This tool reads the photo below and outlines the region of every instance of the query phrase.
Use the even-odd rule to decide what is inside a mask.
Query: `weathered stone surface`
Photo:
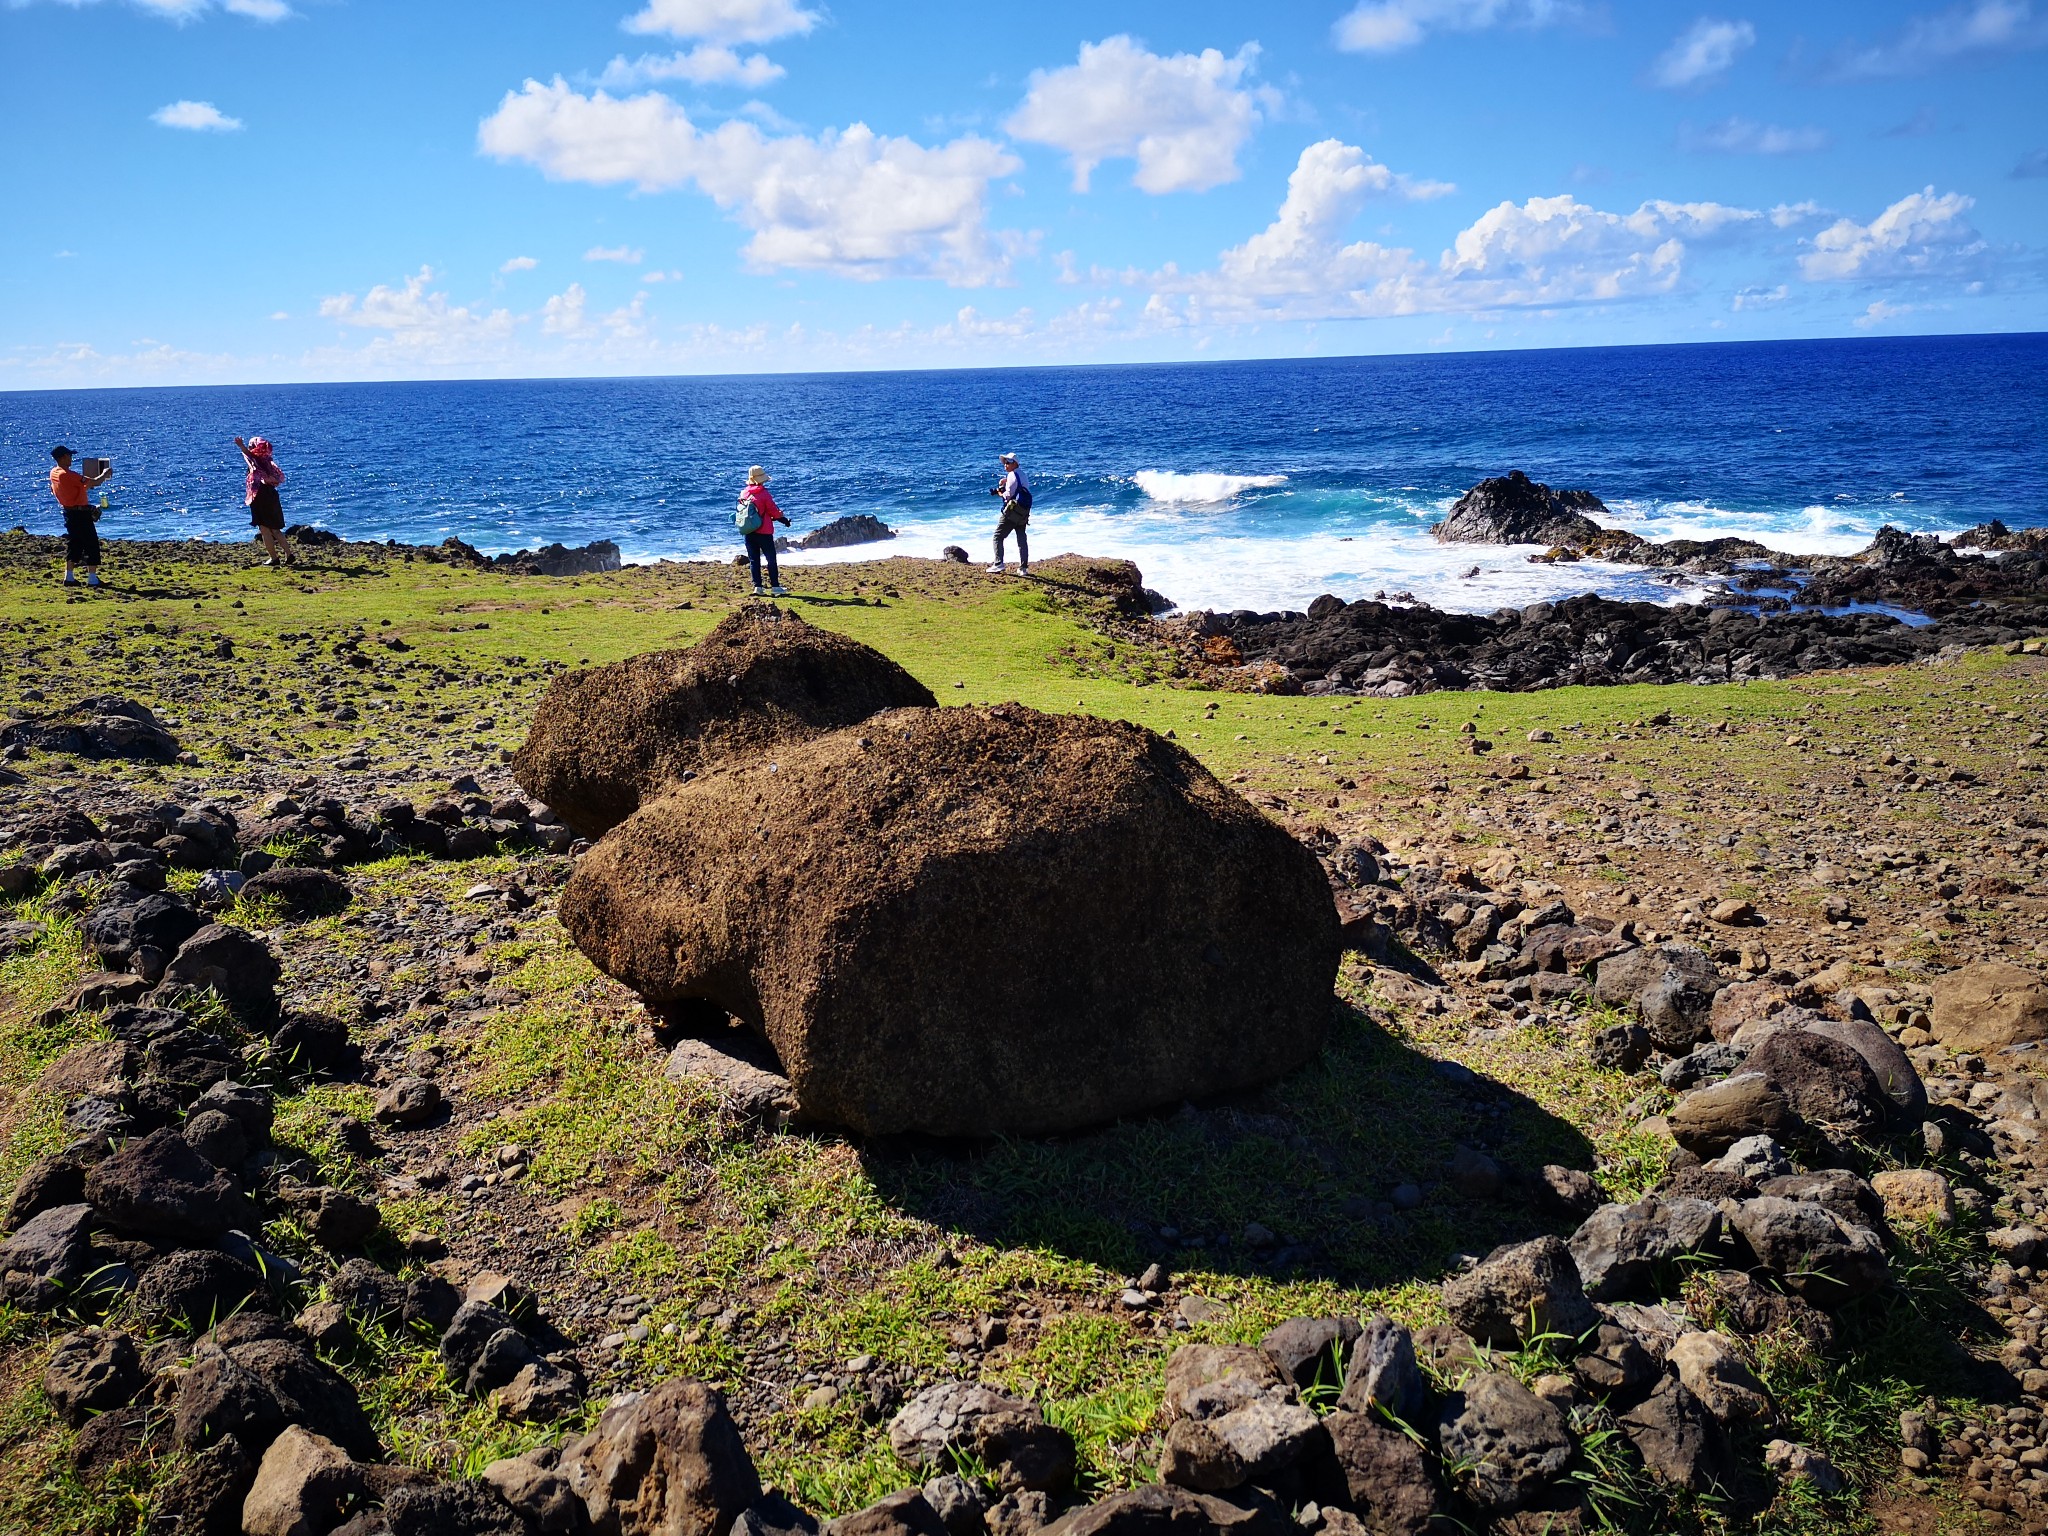
[[[947,1473],[930,1479],[921,1490],[926,1501],[939,1517],[950,1536],[982,1536],[987,1528],[984,1509],[984,1497],[974,1483],[956,1473]]]
[[[183,1448],[196,1449],[231,1433],[250,1454],[261,1454],[287,1425],[298,1424],[340,1445],[355,1459],[369,1461],[382,1457],[376,1437],[349,1383],[316,1358],[302,1341],[291,1337],[276,1319],[246,1312],[219,1326],[194,1348],[192,1366],[178,1379],[174,1437]]]
[[[341,1522],[349,1503],[363,1493],[362,1471],[338,1445],[295,1424],[284,1429],[264,1452],[254,1483],[244,1501],[242,1527],[245,1536],[325,1536]]]
[[[1281,1323],[1261,1337],[1260,1346],[1298,1388],[1306,1389],[1319,1385],[1333,1389],[1340,1380],[1340,1362],[1362,1331],[1358,1320],[1348,1317],[1294,1318]]]
[[[1807,1480],[1823,1495],[1839,1494],[1845,1486],[1845,1477],[1825,1455],[1808,1447],[1781,1439],[1772,1439],[1764,1447],[1764,1462],[1767,1469],[1777,1473],[1784,1481]]]
[[[1646,1289],[1657,1268],[1710,1246],[1719,1234],[1721,1223],[1719,1209],[1703,1200],[1684,1198],[1665,1199],[1651,1193],[1635,1203],[1606,1205],[1585,1220],[1569,1241],[1570,1253],[1587,1296],[1596,1301],[1614,1300]]]
[[[1690,945],[1673,943],[1625,952],[1601,961],[1595,972],[1595,999],[1619,1007],[1635,1007],[1659,1049],[1673,1055],[1684,1055],[1708,1037],[1708,1021],[1721,978],[1710,957]]]
[[[1725,1432],[1704,1406],[1675,1376],[1665,1376],[1646,1400],[1619,1417],[1621,1426],[1654,1478],[1698,1494],[1716,1488],[1734,1491],[1734,1460]]]
[[[1424,1387],[1410,1330],[1383,1314],[1376,1314],[1367,1320],[1352,1350],[1340,1402],[1341,1408],[1363,1415],[1378,1409],[1412,1425],[1418,1423],[1425,1404]]]
[[[1761,1073],[1782,1092],[1792,1112],[1810,1128],[1830,1137],[1855,1138],[1871,1135],[1891,1117],[1892,1103],[1863,1056],[1850,1046],[1801,1028],[1774,1032],[1751,1052],[1741,1067],[1744,1074]]]
[[[523,789],[551,806],[567,825],[586,837],[600,837],[673,782],[740,759],[751,760],[889,709],[936,705],[932,693],[895,663],[868,646],[780,611],[749,609],[726,618],[698,645],[557,676],[538,706],[528,739],[514,759],[514,774]]]
[[[502,1500],[545,1536],[566,1536],[585,1527],[588,1518],[581,1502],[555,1464],[559,1461],[559,1452],[550,1450],[534,1455],[502,1459],[487,1466],[480,1476]]]
[[[395,1080],[378,1096],[373,1109],[374,1116],[380,1123],[403,1129],[414,1129],[432,1123],[444,1110],[444,1100],[438,1085],[429,1079],[408,1075]]]
[[[436,1483],[407,1483],[386,1497],[382,1514],[391,1536],[532,1536],[522,1516],[506,1504],[491,1485],[477,1481],[455,1481]]]
[[[1465,1493],[1479,1509],[1490,1514],[1509,1512],[1527,1503],[1545,1485],[1562,1473],[1571,1459],[1572,1445],[1562,1414],[1505,1372],[1489,1371],[1475,1375],[1446,1400],[1438,1419],[1439,1440],[1444,1457],[1469,1469]]]
[[[136,1288],[135,1302],[141,1314],[153,1323],[179,1325],[204,1331],[236,1311],[263,1288],[263,1278],[256,1270],[218,1249],[180,1249],[149,1268]]]
[[[1780,1087],[1762,1072],[1743,1072],[1682,1096],[1666,1113],[1665,1119],[1677,1144],[1703,1158],[1718,1156],[1737,1142],[1758,1135],[1789,1139],[1801,1125]]]
[[[1574,1372],[1585,1385],[1598,1395],[1628,1397],[1648,1387],[1658,1376],[1657,1366],[1632,1332],[1614,1322],[1602,1321],[1587,1341],[1585,1349],[1574,1361]]]
[[[894,539],[897,535],[884,522],[870,514],[855,514],[835,518],[794,542],[794,547],[801,550],[845,547]]]
[[[587,1508],[593,1528],[603,1536],[722,1536],[735,1518],[761,1497],[758,1478],[719,1392],[695,1380],[675,1379],[605,1411],[592,1431],[563,1447],[560,1470]]]
[[[1474,1339],[1503,1348],[1515,1348],[1536,1334],[1560,1333],[1575,1337],[1596,1325],[1597,1318],[1585,1294],[1571,1251],[1561,1239],[1549,1235],[1520,1244],[1503,1245],[1471,1270],[1444,1283],[1444,1303],[1453,1321]]]
[[[778,748],[772,758],[710,772],[643,806],[576,865],[561,911],[576,943],[602,968],[656,1003],[705,998],[766,1034],[807,1117],[872,1134],[915,1131],[947,1135],[1049,1134],[1268,1080],[1306,1061],[1321,1045],[1341,942],[1327,884],[1315,857],[1169,741],[1120,722],[1001,707],[896,711],[860,726]],[[991,989],[986,977],[1021,969],[1032,984]]]
[[[1851,1048],[1863,1058],[1895,1112],[1895,1117],[1909,1124],[1919,1121],[1927,1109],[1927,1095],[1922,1079],[1898,1043],[1876,1025],[1863,1018],[1840,1019],[1816,1017],[1805,1022],[1806,1031]]]
[[[2048,983],[2035,973],[2002,961],[1981,961],[1938,978],[1933,986],[1932,1032],[1938,1042],[1958,1051],[1993,1051],[2021,1042],[2048,1039]]]
[[[490,1391],[490,1402],[504,1417],[515,1422],[532,1423],[552,1423],[572,1413],[581,1403],[584,1385],[578,1372],[544,1358],[529,1358],[506,1383]]]
[[[256,1465],[235,1435],[228,1434],[190,1457],[156,1492],[155,1514],[162,1527],[183,1536],[240,1536],[243,1501],[256,1473]]]
[[[89,1170],[85,1182],[87,1201],[111,1227],[136,1234],[185,1241],[214,1241],[231,1228],[256,1231],[262,1223],[232,1178],[197,1153],[175,1130],[165,1128],[127,1144]]]
[[[1065,1488],[1073,1477],[1075,1451],[1070,1435],[1047,1422],[1038,1406],[979,1383],[940,1382],[918,1394],[896,1415],[889,1428],[890,1447],[908,1464],[933,1472],[951,1468],[955,1451],[978,1457],[1005,1491],[1020,1488],[1055,1491]]]
[[[823,1528],[824,1536],[948,1536],[945,1526],[918,1489],[907,1489],[889,1495],[864,1509],[828,1522]]]
[[[253,875],[239,893],[246,902],[274,902],[287,917],[300,918],[336,911],[347,905],[350,899],[349,887],[341,877],[328,870],[308,867],[280,865]]]
[[[1192,1344],[1179,1347],[1167,1362],[1161,1412],[1164,1419],[1213,1417],[1264,1397],[1292,1402],[1295,1390],[1287,1377],[1264,1351],[1247,1346]]]
[[[204,926],[206,920],[175,895],[152,893],[134,899],[109,901],[91,910],[82,924],[87,945],[111,969],[128,969],[137,949],[149,945],[168,957]]]
[[[269,1019],[276,1011],[275,987],[282,971],[267,942],[235,926],[214,923],[198,930],[180,946],[164,970],[164,981],[215,991],[238,1015],[251,1020]]]
[[[758,1038],[748,1034],[745,1041],[684,1038],[672,1049],[664,1069],[667,1077],[704,1083],[714,1091],[725,1108],[742,1119],[772,1131],[782,1129],[799,1111],[795,1092],[788,1078],[758,1058],[770,1055]]]
[[[1889,1276],[1881,1239],[1867,1227],[1852,1224],[1818,1203],[1766,1195],[1740,1204],[1733,1222],[1760,1262],[1800,1296],[1823,1307],[1880,1288]]]
[[[29,1308],[46,1309],[77,1290],[85,1279],[90,1265],[88,1239],[94,1219],[91,1206],[75,1204],[46,1208],[25,1222],[0,1246],[0,1296]]]
[[[1255,1482],[1264,1485],[1275,1475],[1304,1461],[1327,1443],[1321,1420],[1310,1408],[1266,1396],[1208,1418],[1177,1418],[1169,1426],[1159,1468],[1161,1481],[1205,1492],[1219,1492]]]
[[[1724,1425],[1768,1417],[1771,1408],[1764,1387],[1739,1352],[1734,1340],[1719,1332],[1697,1331],[1684,1334],[1671,1347],[1668,1359],[1684,1386]]]
[[[1505,476],[1484,479],[1463,494],[1442,522],[1432,525],[1431,533],[1438,541],[1582,547],[1601,540],[1606,531],[1586,514],[1606,509],[1598,497],[1587,490],[1554,490],[1516,470]]]
[[[1133,1489],[1068,1514],[1047,1527],[1043,1536],[1285,1536],[1289,1522],[1266,1506],[1244,1507],[1219,1498],[1160,1483]]]
[[[36,1160],[23,1171],[8,1202],[3,1225],[10,1231],[17,1229],[40,1212],[59,1206],[84,1204],[86,1164],[69,1153],[55,1153]]]
[[[43,1374],[43,1388],[54,1409],[65,1422],[77,1427],[93,1415],[126,1406],[143,1386],[144,1378],[140,1355],[131,1336],[118,1330],[90,1328],[59,1338]]]
[[[1339,1409],[1324,1422],[1352,1507],[1378,1536],[1420,1536],[1429,1530],[1442,1505],[1439,1490],[1431,1477],[1421,1446],[1403,1432],[1368,1415]]]

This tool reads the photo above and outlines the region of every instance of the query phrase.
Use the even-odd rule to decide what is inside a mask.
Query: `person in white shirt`
[[[1005,538],[1012,533],[1016,534],[1020,576],[1030,576],[1027,529],[1033,496],[1014,453],[1003,453],[1000,458],[1003,474],[999,484],[989,492],[1003,500],[1001,517],[994,538],[996,559],[990,570],[998,575],[1007,571],[1004,550]]]

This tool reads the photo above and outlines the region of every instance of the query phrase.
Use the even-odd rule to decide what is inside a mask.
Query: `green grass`
[[[1012,1340],[969,1369],[1037,1398],[1077,1439],[1085,1485],[1113,1489],[1152,1477],[1161,1368],[1187,1339],[1249,1341],[1286,1316],[1385,1309],[1417,1324],[1441,1318],[1435,1284],[1455,1253],[1530,1234],[1527,1211],[1434,1193],[1418,1211],[1389,1221],[1380,1205],[1401,1179],[1433,1182],[1459,1139],[1479,1139],[1510,1163],[1591,1166],[1611,1198],[1631,1198],[1662,1176],[1664,1148],[1634,1128],[1643,1081],[1587,1067],[1578,1040],[1598,1014],[1492,1039],[1384,995],[1353,961],[1325,1056],[1267,1094],[1195,1115],[1169,1114],[1063,1140],[951,1149],[854,1145],[830,1135],[763,1137],[725,1118],[706,1094],[665,1079],[641,1017],[538,909],[481,950],[515,1001],[435,1025],[391,1017],[358,1033],[442,1046],[463,1095],[498,1112],[451,1149],[480,1164],[510,1141],[528,1148],[528,1189],[549,1212],[535,1242],[567,1242],[596,1284],[649,1296],[651,1335],[598,1391],[686,1371],[742,1394],[773,1340],[777,1378],[865,1354],[920,1375],[951,1372],[952,1330],[1003,1315]],[[1132,720],[1165,733],[1297,823],[1368,824],[1390,842],[1458,835],[1475,864],[1510,847],[1533,875],[1547,853],[1474,812],[1559,803],[1543,786],[1645,789],[1701,839],[1718,831],[1704,788],[1735,786],[1762,805],[1845,764],[1783,743],[1793,731],[1866,749],[1903,719],[1930,736],[1959,696],[2019,708],[2038,681],[2003,659],[1783,683],[1335,701],[1227,692],[1166,649],[1103,626],[1093,597],[1065,586],[1006,583],[957,567],[891,560],[798,573],[798,613],[880,647],[951,704],[1005,701]],[[193,797],[246,773],[231,754],[326,761],[358,748],[429,801],[455,772],[516,744],[551,671],[692,641],[745,598],[730,570],[682,565],[546,582],[354,552],[288,575],[116,546],[115,582],[146,577],[148,591],[66,597],[0,541],[0,714],[33,676],[57,701],[117,686],[172,717],[202,766],[141,769],[33,760],[38,786],[116,778],[154,796]],[[1929,1338],[1958,1325],[1955,1239],[1925,1239],[1898,1310],[1856,1321],[1850,1358],[1815,1362],[1767,1340],[1756,1361],[1799,1432],[1871,1488],[1885,1485],[1883,1419],[1947,1381]],[[470,1471],[536,1437],[449,1390],[426,1339],[375,1330],[345,1368],[395,1455],[426,1468]],[[139,1483],[92,1492],[67,1485],[61,1433],[34,1385],[49,1338],[41,1321],[0,1316],[1,1530],[41,1498],[52,1532],[134,1530]],[[0,1184],[62,1139],[57,1106],[29,1089],[46,1064],[95,1028],[89,1016],[39,1023],[84,963],[76,923],[58,918],[35,948],[0,961],[0,1082],[12,1104],[0,1144]],[[821,1513],[840,1513],[913,1479],[851,1399],[806,1412],[797,1393],[758,1412],[748,1433],[763,1474]],[[379,957],[361,912],[405,913],[431,898],[478,925],[503,916],[461,893],[519,867],[506,852],[455,866],[405,856],[355,867],[352,913],[291,926],[286,963],[316,952],[346,969]],[[363,1087],[286,1084],[275,1134],[343,1183],[373,1187],[334,1127],[370,1110]],[[1589,1494],[1618,1526],[1714,1529],[1721,1515],[1659,1503],[1600,1440],[1581,1463]],[[1188,1333],[1110,1305],[1124,1283],[1155,1258],[1227,1313]],[[386,1202],[386,1228],[448,1236],[475,1217],[450,1193]],[[1788,1493],[1761,1530],[1850,1528],[1844,1511]],[[1621,893],[1647,855],[1611,845],[1584,877]],[[1493,1083],[1472,1107],[1445,1096],[1436,1063],[1457,1060]],[[1310,1249],[1286,1266],[1241,1241],[1252,1221]],[[1744,847],[1727,850],[1723,890],[1766,889]],[[362,718],[339,725],[315,706],[322,696],[356,702]],[[1943,746],[1950,760],[1991,773],[1997,752]],[[428,974],[401,954],[386,984],[395,992]],[[50,915],[34,897],[0,905],[0,920]],[[1495,750],[1468,755],[1457,727],[1470,719]],[[741,1319],[726,1333],[696,1314],[713,1301]],[[234,917],[267,928],[279,914],[242,903]],[[336,656],[358,634],[366,668]],[[282,1223],[273,1239],[312,1256]],[[1514,756],[1529,779],[1495,778]]]

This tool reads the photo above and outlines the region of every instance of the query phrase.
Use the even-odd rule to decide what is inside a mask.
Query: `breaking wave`
[[[1281,474],[1255,475],[1234,475],[1219,473],[1187,473],[1153,470],[1138,471],[1132,478],[1140,490],[1152,501],[1189,504],[1210,504],[1228,501],[1248,490],[1273,488],[1287,483],[1288,476]]]

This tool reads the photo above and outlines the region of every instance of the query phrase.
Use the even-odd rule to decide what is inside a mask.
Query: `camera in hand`
[[[86,479],[91,480],[108,471],[112,462],[106,458],[80,458],[76,464],[76,471]]]

